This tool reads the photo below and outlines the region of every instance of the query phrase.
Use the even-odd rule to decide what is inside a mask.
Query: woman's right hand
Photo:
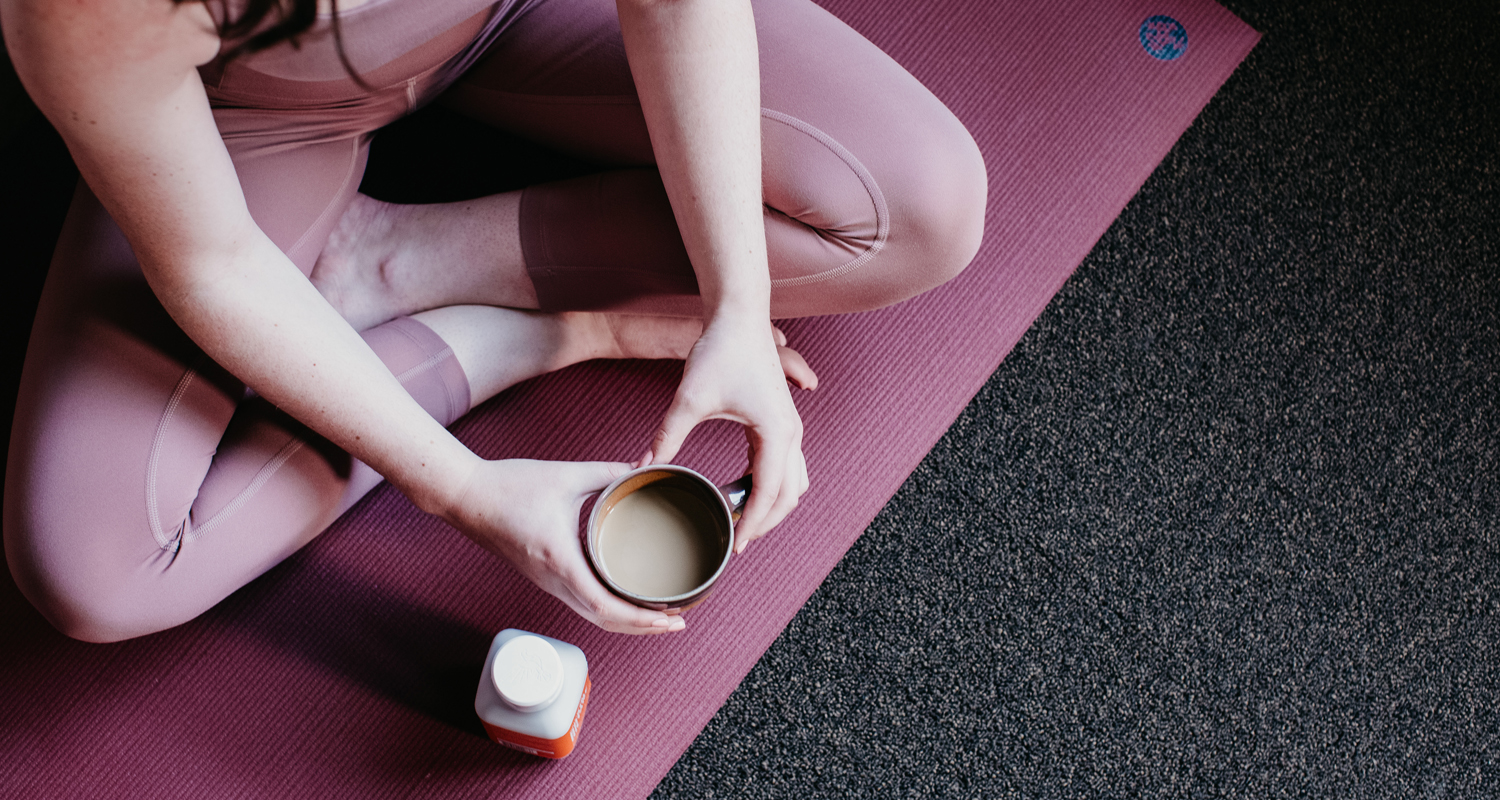
[[[680,617],[635,606],[613,595],[597,580],[584,555],[578,524],[582,504],[589,495],[600,490],[629,469],[629,464],[602,462],[559,462],[516,459],[478,462],[453,506],[443,517],[485,549],[508,560],[522,575],[593,623],[608,631],[636,634],[655,634],[682,630],[686,625]]]

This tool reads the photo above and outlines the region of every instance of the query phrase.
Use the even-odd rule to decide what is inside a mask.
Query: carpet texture
[[[1500,233],[1500,6],[1492,2],[1224,0],[1262,39],[975,398],[660,784],[653,798],[1413,798],[1500,799]]]

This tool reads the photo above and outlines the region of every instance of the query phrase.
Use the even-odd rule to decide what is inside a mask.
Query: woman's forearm
[[[708,319],[723,315],[753,315],[763,320],[769,317],[770,282],[767,266],[761,190],[759,67],[753,16],[749,0],[618,0],[617,5],[627,54],[660,172],[698,280]]]
[[[0,0],[17,70],[32,97],[63,136],[83,176],[129,240],[147,281],[172,318],[210,357],[288,413],[377,470],[426,510],[444,512],[478,460],[415,402],[356,333],[258,227],[248,212],[233,165],[218,133],[196,66],[212,57],[219,45],[211,17],[203,5],[162,0],[85,0],[62,4],[36,0]]]
[[[277,406],[366,463],[408,495],[421,509],[444,514],[464,485],[479,459],[418,405],[368,346],[278,249],[256,229],[247,232],[245,246],[223,254],[221,263],[210,269],[146,270],[154,290],[172,317],[208,355]]]

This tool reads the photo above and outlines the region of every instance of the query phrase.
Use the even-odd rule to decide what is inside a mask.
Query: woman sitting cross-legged
[[[383,478],[587,618],[613,632],[658,633],[682,629],[681,618],[627,604],[600,586],[579,550],[579,504],[631,465],[480,459],[444,427],[487,398],[526,378],[591,358],[686,358],[676,397],[636,464],[668,462],[696,424],[711,417],[741,422],[751,445],[755,488],[737,532],[737,547],[763,535],[790,513],[810,484],[789,382],[810,389],[818,380],[771,320],[879,308],[939,285],[963,269],[978,248],[986,196],[984,167],[971,137],[948,110],[888,56],[808,0],[343,0],[336,9],[308,0],[78,0],[0,0],[6,45],[27,90],[63,136],[83,176],[50,268],[27,354],[6,471],[4,537],[7,560],[21,590],[60,631],[93,642],[136,637],[190,620],[307,543]],[[599,174],[456,204],[388,206],[356,193],[374,131],[432,100],[496,127],[605,166]]]

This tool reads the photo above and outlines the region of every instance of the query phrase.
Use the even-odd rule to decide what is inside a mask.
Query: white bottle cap
[[[506,704],[519,711],[532,711],[548,705],[560,695],[563,683],[563,665],[559,655],[551,643],[535,635],[525,634],[511,639],[500,648],[495,657],[492,668],[492,681],[501,698]]]

